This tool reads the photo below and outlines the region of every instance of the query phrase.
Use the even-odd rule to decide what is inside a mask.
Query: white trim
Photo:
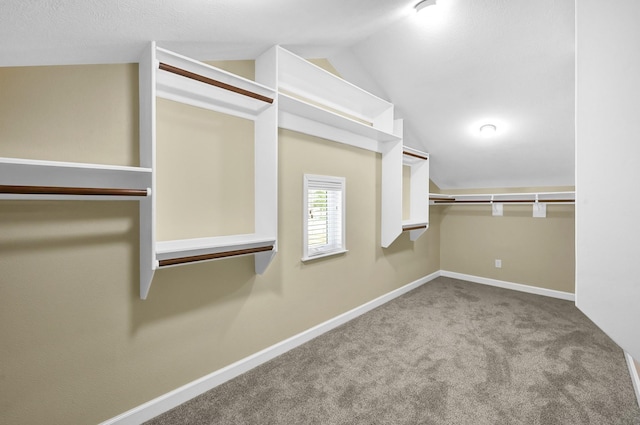
[[[629,370],[631,377],[632,382],[635,392],[638,405],[640,406],[640,377],[637,369],[635,365],[634,360],[628,353],[624,352],[625,357]]]
[[[339,249],[339,250],[327,252],[324,253],[311,256],[303,256],[300,260],[304,262],[311,261],[317,259],[335,255],[342,254],[349,252],[347,249]]]
[[[289,338],[203,377],[189,383],[106,421],[100,425],[136,425],[151,419],[207,391],[252,369],[337,327],[410,291],[440,276],[441,272],[437,271],[431,274],[390,292],[351,310]]]
[[[469,281],[486,285],[498,287],[523,292],[546,296],[571,301],[575,301],[575,295],[571,293],[554,290],[532,286],[510,282],[454,272],[440,270],[441,276]]]

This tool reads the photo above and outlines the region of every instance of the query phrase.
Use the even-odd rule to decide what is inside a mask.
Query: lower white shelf
[[[155,270],[198,262],[210,261],[237,256],[253,255],[255,259],[255,269],[257,274],[263,274],[276,253],[276,237],[254,234],[237,235],[175,240],[156,242],[155,247],[155,253],[141,245],[141,258],[149,260],[149,269],[141,265],[140,294],[141,299],[147,298]]]
[[[276,238],[257,234],[236,235],[166,241],[156,242],[156,258],[158,262],[158,267],[162,268],[195,262],[206,261],[235,256],[247,255],[265,252],[271,252],[275,250]]]
[[[417,240],[421,235],[425,233],[429,226],[428,221],[422,220],[403,220],[402,225],[403,231],[409,231],[410,235],[410,240],[413,241]]]
[[[415,230],[420,229],[422,228],[426,230],[427,229],[429,224],[428,221],[424,220],[420,221],[412,220],[405,220],[402,222],[402,226],[403,230]]]

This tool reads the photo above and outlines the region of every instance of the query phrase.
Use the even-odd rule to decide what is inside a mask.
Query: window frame
[[[304,174],[303,195],[303,246],[302,261],[308,261],[344,253],[348,251],[346,248],[346,179],[342,177],[308,174]],[[339,199],[340,207],[339,240],[332,243],[328,243],[321,247],[309,247],[309,190],[310,186],[323,186],[324,183],[326,189],[319,188],[315,190],[335,190],[336,183],[339,187],[340,195]],[[327,239],[332,232],[328,227],[327,232]]]

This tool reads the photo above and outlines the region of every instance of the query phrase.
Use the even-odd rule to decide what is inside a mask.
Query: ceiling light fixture
[[[427,8],[431,6],[435,6],[436,4],[436,0],[422,0],[414,6],[415,9],[417,13],[418,13]]]
[[[492,124],[483,124],[479,129],[480,135],[484,137],[490,137],[496,134],[497,130],[497,129],[496,125]]]

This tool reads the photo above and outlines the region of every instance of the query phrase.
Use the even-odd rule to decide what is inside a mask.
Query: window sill
[[[320,254],[311,256],[303,256],[301,260],[301,261],[305,262],[310,261],[335,255],[343,254],[349,251],[346,249],[340,249],[338,250],[337,250]]]

